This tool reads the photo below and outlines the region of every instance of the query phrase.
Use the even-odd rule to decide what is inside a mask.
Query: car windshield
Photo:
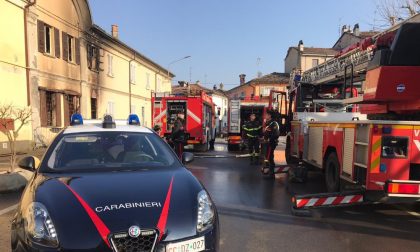
[[[172,166],[176,160],[170,150],[157,135],[149,133],[133,133],[111,132],[99,132],[101,133],[77,134],[63,136],[54,148],[47,158],[47,165],[49,169],[62,172],[73,170],[91,170],[111,168],[148,169]]]

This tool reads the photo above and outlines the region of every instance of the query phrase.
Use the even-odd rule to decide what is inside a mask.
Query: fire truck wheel
[[[285,155],[286,163],[290,165],[293,164],[297,164],[298,162],[299,161],[290,154],[291,150],[291,140],[289,136],[288,136],[286,140]]]
[[[328,192],[338,192],[340,189],[340,174],[339,176],[340,167],[339,162],[337,156],[335,152],[333,152],[328,155],[325,166],[325,177],[326,185]]]

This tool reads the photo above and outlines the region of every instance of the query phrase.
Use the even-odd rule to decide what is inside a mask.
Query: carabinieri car
[[[41,161],[34,157],[27,157],[18,162],[21,168],[34,171],[34,175],[24,190],[18,210],[12,222],[11,243],[12,251],[156,251],[176,252],[217,251],[219,240],[218,216],[215,206],[207,192],[197,179],[182,164],[191,162],[194,156],[190,153],[184,153],[182,163],[166,143],[150,129],[140,126],[137,116],[131,115],[125,125],[115,121],[108,114],[104,120],[83,124],[83,119],[78,113],[71,117],[71,126],[66,128],[55,138]]]

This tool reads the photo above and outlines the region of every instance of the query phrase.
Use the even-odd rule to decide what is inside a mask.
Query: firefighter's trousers
[[[182,158],[184,150],[184,144],[185,146],[184,142],[178,141],[174,141],[174,149],[176,154],[182,162]]]
[[[258,137],[249,137],[248,140],[248,145],[249,153],[251,156],[251,163],[254,159],[257,163],[259,160],[260,146],[260,142]]]

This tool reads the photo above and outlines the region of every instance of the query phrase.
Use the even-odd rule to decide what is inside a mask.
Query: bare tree
[[[420,9],[420,0],[376,0],[377,11],[385,25],[392,26],[401,21],[419,13]]]
[[[403,12],[400,6],[399,0],[378,0],[380,1],[376,1],[378,13],[382,20],[386,25],[390,25],[392,26],[396,24],[398,20],[402,20],[403,18]]]
[[[420,0],[401,0],[401,8],[406,9],[408,13],[409,16],[413,16],[419,13],[420,11]]]
[[[19,136],[19,133],[22,128],[30,122],[32,113],[30,108],[28,107],[21,108],[13,106],[12,104],[2,104],[0,107],[0,131],[7,137],[10,147],[11,151],[10,160],[10,165],[9,172],[13,172],[15,168],[17,152],[16,149],[16,142]]]

